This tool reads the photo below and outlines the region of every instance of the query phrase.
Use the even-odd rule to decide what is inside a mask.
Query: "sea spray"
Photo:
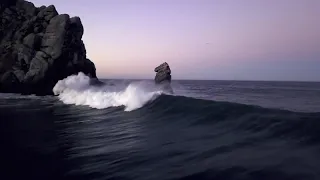
[[[122,90],[113,90],[113,88],[109,86],[94,86],[90,85],[90,78],[81,72],[76,75],[73,75],[66,78],[57,82],[53,89],[54,94],[58,96],[60,100],[66,104],[83,105],[89,106],[93,108],[102,109],[112,107],[124,106],[126,111],[131,111],[143,107],[147,103],[153,100],[161,94],[163,93],[162,91],[146,85],[143,81],[139,82],[132,82],[126,87]]]

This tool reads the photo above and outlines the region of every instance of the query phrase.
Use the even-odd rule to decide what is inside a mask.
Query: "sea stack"
[[[157,67],[156,67],[154,71],[156,72],[155,81],[156,84],[165,83],[170,83],[171,81],[171,70],[167,62],[165,62],[163,63]]]
[[[170,92],[168,93],[173,93],[173,91],[171,87],[171,70],[169,64],[166,62],[163,63],[154,69],[154,70],[156,73],[156,75],[154,80],[157,85],[161,86],[161,88],[165,91]]]
[[[82,40],[84,29],[79,17],[71,17],[67,14],[58,14],[54,5],[47,6],[35,7],[33,3],[22,0],[1,0],[0,5],[0,85],[0,92],[45,95],[53,94],[52,89],[58,80],[64,79],[70,75],[81,72],[93,78],[96,78],[96,69],[94,63],[87,59],[85,46]]]

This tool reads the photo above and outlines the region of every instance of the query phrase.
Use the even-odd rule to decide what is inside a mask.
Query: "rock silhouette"
[[[96,79],[96,69],[94,63],[87,59],[85,46],[82,40],[84,29],[79,17],[71,17],[67,14],[59,14],[53,5],[47,6],[35,7],[33,3],[22,0],[1,0],[0,5],[0,71],[0,92],[31,94],[44,95],[53,94],[52,89],[58,80],[65,78],[70,75],[82,72],[91,77]]]
[[[173,91],[171,85],[171,70],[168,63],[166,62],[163,63],[154,69],[155,73],[156,71],[156,75],[154,79],[154,80],[157,85],[161,86],[161,89],[169,93],[173,93]]]
[[[157,67],[156,67],[154,71],[156,72],[155,81],[156,84],[158,84],[166,82],[170,83],[171,81],[171,70],[167,62],[165,62],[163,63]]]

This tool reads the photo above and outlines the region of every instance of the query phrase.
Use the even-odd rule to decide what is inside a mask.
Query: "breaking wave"
[[[89,106],[93,108],[102,109],[112,107],[124,106],[126,111],[131,111],[140,108],[149,102],[153,100],[163,93],[163,91],[150,86],[143,81],[139,82],[135,82],[131,83],[122,90],[117,90],[117,89],[107,85],[101,86],[96,86],[90,85],[90,78],[81,72],[76,75],[72,75],[62,80],[58,81],[53,90],[54,94],[58,96],[60,100],[66,104],[83,105]]]

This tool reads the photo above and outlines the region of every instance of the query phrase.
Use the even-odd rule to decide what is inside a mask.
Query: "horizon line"
[[[320,83],[320,81],[304,80],[251,80],[245,79],[241,80],[229,79],[173,79],[170,81],[230,81],[247,82],[290,82],[313,83]],[[99,78],[98,76],[98,79],[107,80],[155,80],[152,78]]]

